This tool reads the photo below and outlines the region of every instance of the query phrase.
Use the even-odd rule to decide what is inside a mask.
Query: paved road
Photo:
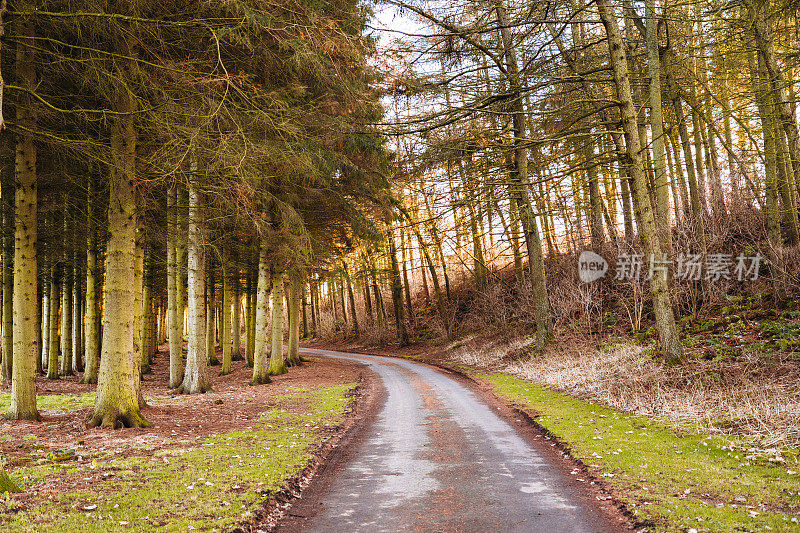
[[[609,520],[593,505],[587,505],[587,497],[555,467],[550,465],[543,454],[465,386],[435,370],[406,360],[308,349],[305,354],[342,358],[366,364],[381,377],[386,393],[385,401],[375,421],[356,444],[348,460],[314,503],[299,501],[291,513],[305,518],[298,528],[308,531],[378,532],[383,531],[497,531],[588,532],[608,530]]]

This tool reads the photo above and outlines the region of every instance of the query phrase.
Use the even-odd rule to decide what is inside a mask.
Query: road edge
[[[254,520],[233,529],[230,533],[257,533],[272,532],[284,528],[284,523],[291,520],[291,508],[304,497],[324,489],[330,468],[340,463],[345,455],[344,451],[351,442],[358,437],[377,415],[382,404],[385,394],[380,378],[365,364],[352,361],[347,362],[361,367],[360,383],[352,392],[353,399],[348,406],[344,420],[329,430],[333,432],[311,451],[313,457],[298,473],[284,481],[284,488],[274,493],[257,514]]]

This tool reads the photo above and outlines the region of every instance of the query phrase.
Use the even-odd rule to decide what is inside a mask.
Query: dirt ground
[[[75,451],[78,462],[84,462],[83,457],[112,452],[119,455],[154,453],[163,448],[179,446],[193,447],[209,436],[247,427],[264,411],[280,403],[279,396],[291,391],[292,387],[318,388],[362,380],[362,368],[351,363],[324,358],[312,358],[311,362],[292,369],[288,374],[274,377],[272,383],[254,387],[249,385],[252,370],[241,361],[232,363],[233,373],[219,377],[220,366],[209,367],[208,374],[214,391],[199,395],[175,395],[168,387],[168,353],[164,344],[153,361],[152,373],[145,375],[142,384],[148,405],[141,413],[151,424],[150,428],[86,429],[84,422],[92,411],[92,407],[84,407],[64,414],[53,411],[41,411],[42,422],[8,421],[0,418],[0,451],[13,475],[14,467],[28,464],[49,450],[57,454],[65,450]],[[81,476],[69,475],[51,476],[26,488],[25,493],[14,497],[24,505],[45,499],[56,492],[63,493],[89,486],[102,471],[87,468]],[[83,394],[95,391],[95,386],[79,384],[80,376],[65,377],[55,382],[40,376],[36,378],[38,395],[65,394]],[[30,453],[34,446],[38,453]]]

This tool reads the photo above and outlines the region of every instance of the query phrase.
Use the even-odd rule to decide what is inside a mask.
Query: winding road
[[[361,430],[362,435],[350,443],[346,458],[339,467],[322,475],[328,478],[316,494],[297,501],[279,530],[322,532],[443,531],[595,532],[624,530],[620,520],[602,509],[600,502],[556,461],[560,457],[540,435],[532,437],[515,428],[513,424],[533,430],[528,423],[501,415],[463,384],[435,369],[406,360],[305,348],[303,354],[345,359],[365,365],[379,376],[384,390],[383,401],[375,418]]]

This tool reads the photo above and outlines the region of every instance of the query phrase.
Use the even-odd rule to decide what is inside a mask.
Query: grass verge
[[[25,505],[8,495],[0,495],[0,530],[5,532],[40,531],[54,532],[181,531],[226,531],[253,520],[273,493],[279,490],[313,458],[314,451],[329,429],[342,422],[355,382],[316,389],[293,387],[288,393],[276,398],[277,405],[268,409],[246,429],[219,434],[205,439],[192,447],[176,445],[148,454],[145,449],[136,454],[123,456],[114,450],[83,457],[78,449],[66,459],[43,456],[29,466],[16,467],[11,475],[18,484],[33,490],[46,478],[66,475],[79,476],[88,481],[78,490],[52,493],[52,499],[35,498]]]
[[[786,452],[778,456],[772,456],[748,447],[747,442],[732,436],[700,434],[682,434],[653,418],[620,412],[604,406],[576,399],[534,383],[504,374],[474,376],[490,383],[500,395],[517,403],[568,448],[638,520],[660,531],[734,532],[749,531],[800,531],[800,470],[796,453]],[[571,473],[581,479],[581,471],[575,470]]]

